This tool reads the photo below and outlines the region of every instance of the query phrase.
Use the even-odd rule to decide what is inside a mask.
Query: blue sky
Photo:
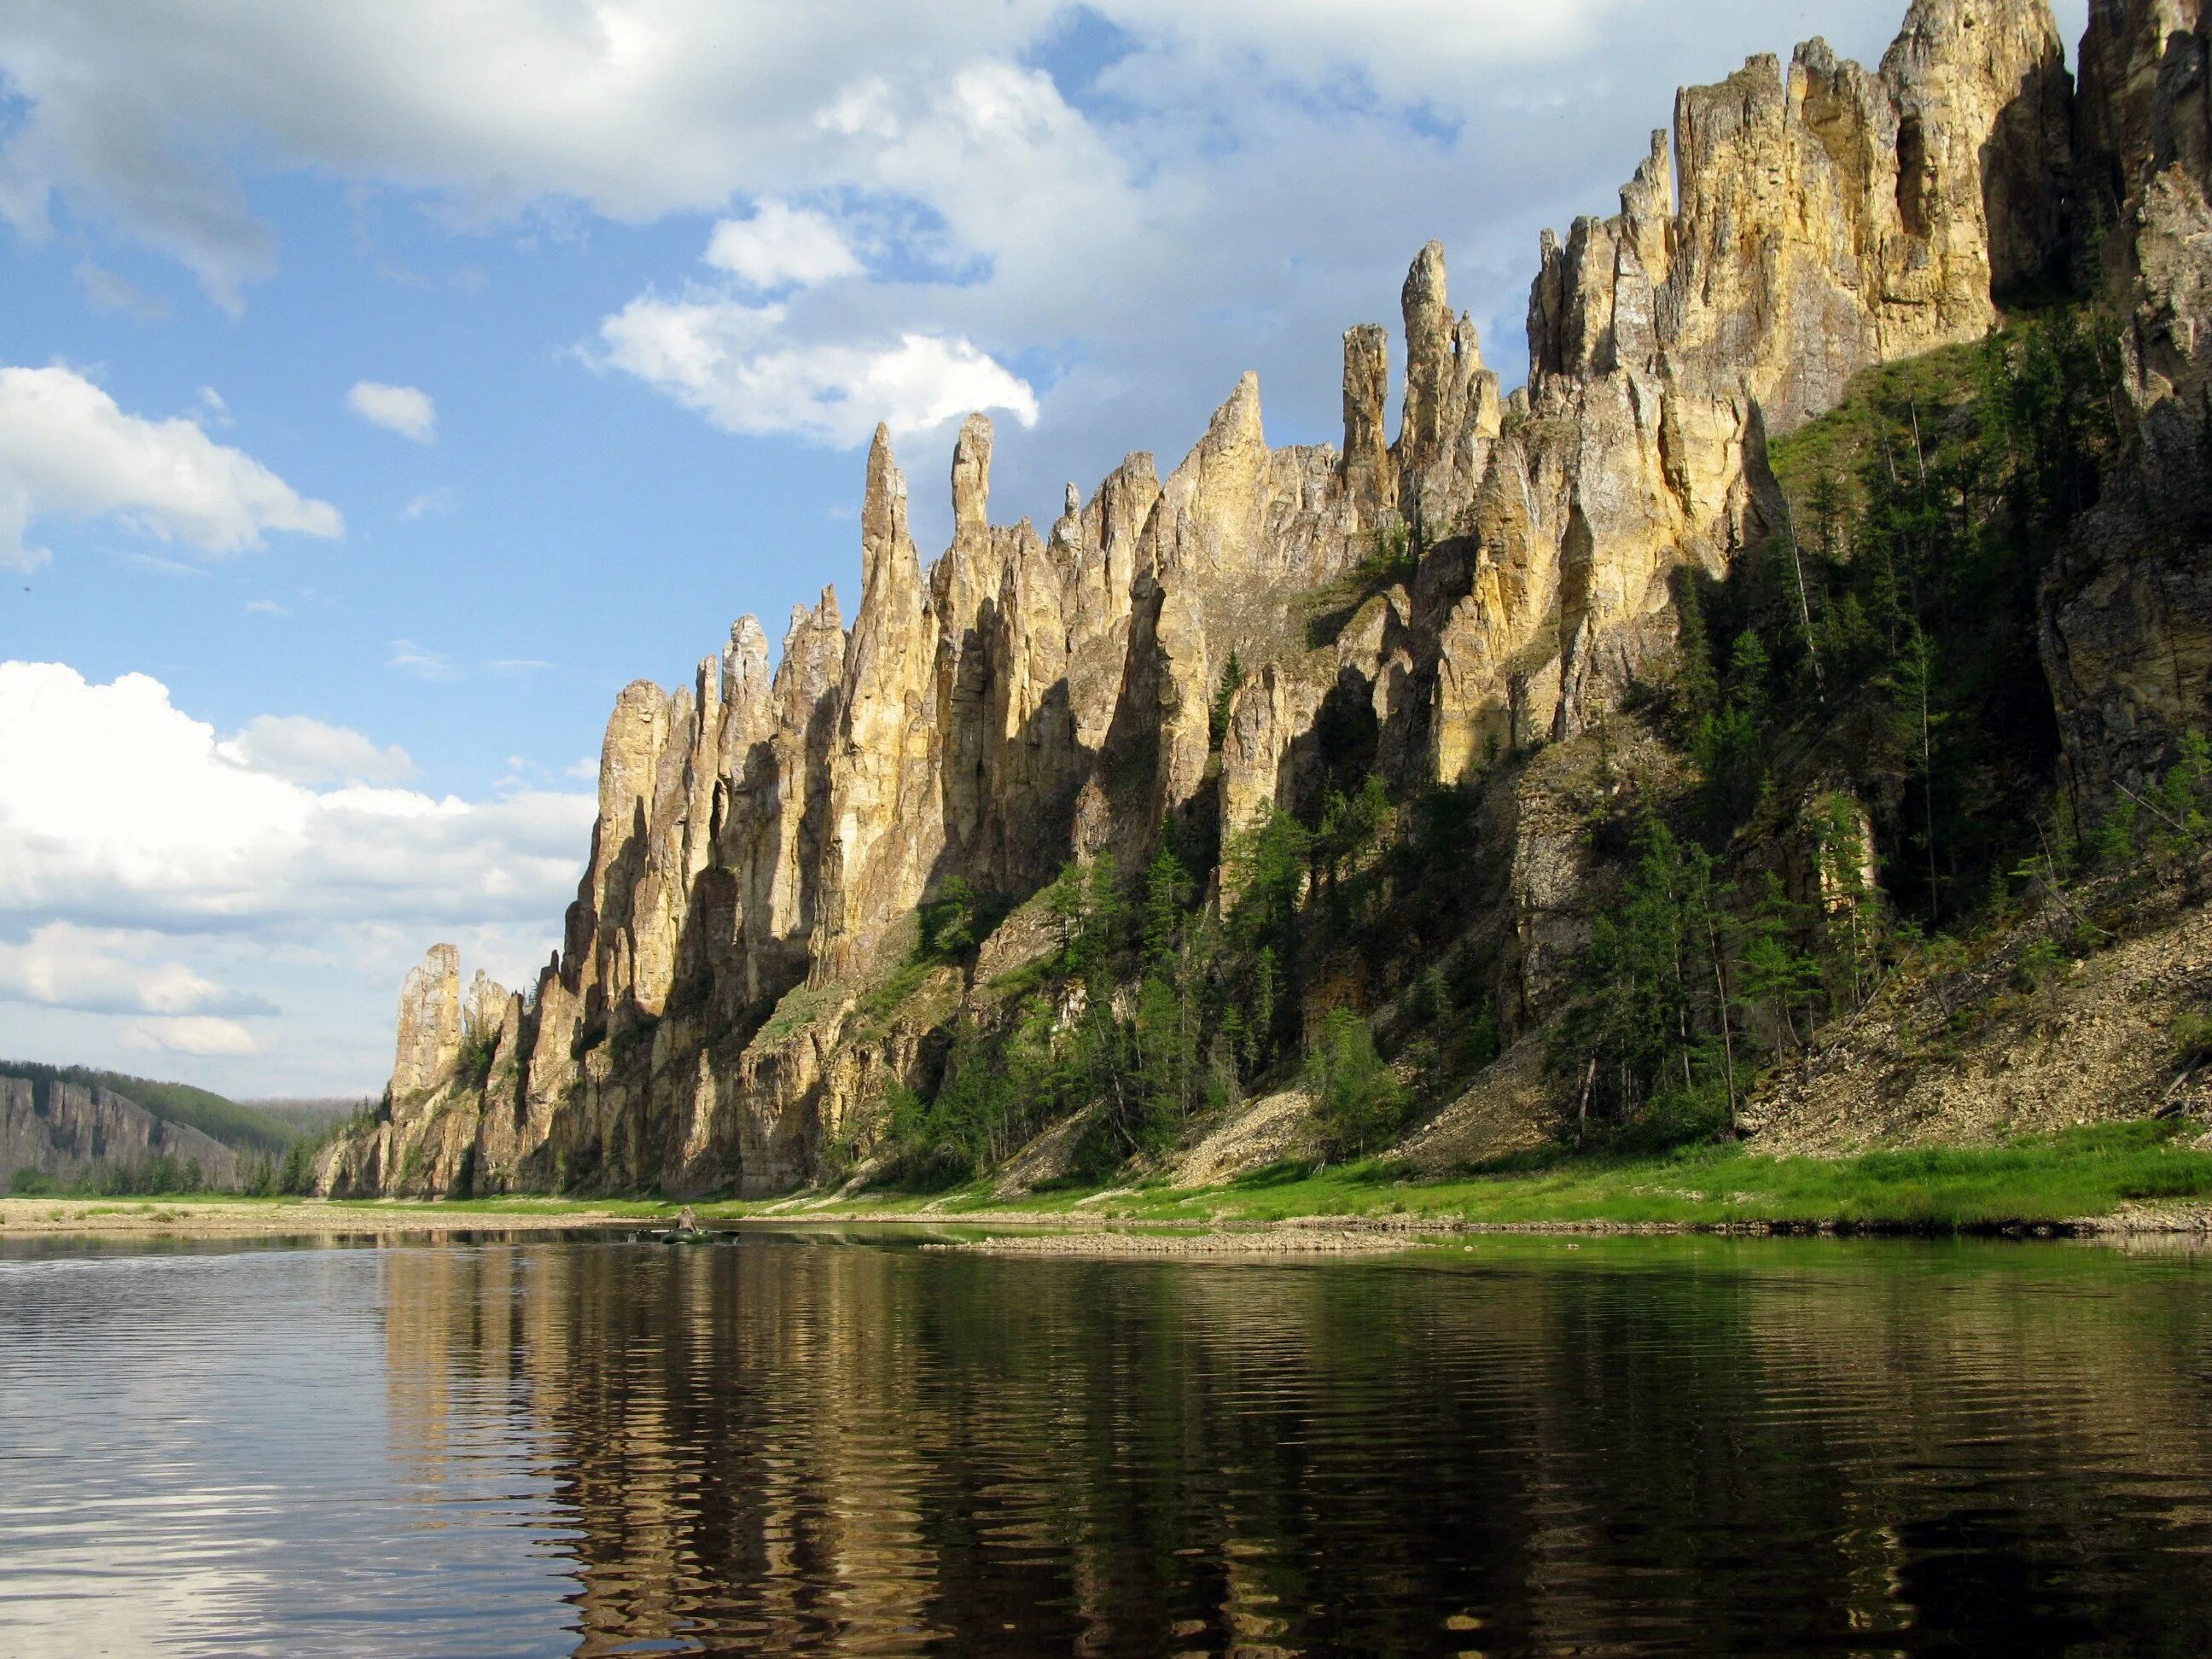
[[[1206,0],[805,9],[703,0],[398,0],[298,8],[277,0],[16,0],[0,23],[0,1055],[115,1065],[248,1094],[374,1091],[382,1084],[398,976],[436,939],[515,984],[549,951],[586,849],[592,760],[613,694],[632,678],[675,684],[750,610],[780,639],[787,611],[832,581],[854,604],[861,449],[877,418],[893,422],[925,547],[942,544],[951,430],[978,404],[999,422],[994,514],[1050,517],[1069,478],[1088,489],[1131,448],[1173,464],[1244,368],[1258,368],[1275,442],[1336,437],[1340,330],[1395,316],[1405,264],[1431,235],[1508,384],[1524,369],[1521,329],[1538,229],[1607,210],[1680,84],[1816,33],[1871,63],[1898,25],[1894,0],[1711,4],[1292,0],[1261,9]]]

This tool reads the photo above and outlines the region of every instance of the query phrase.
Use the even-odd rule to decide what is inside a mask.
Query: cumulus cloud
[[[1480,320],[1519,319],[1540,225],[1607,209],[1680,80],[1717,78],[1748,51],[1779,50],[1814,27],[1864,58],[1894,32],[1903,0],[1709,0],[1692,30],[1662,1],[1294,0],[1261,9],[1227,0],[1007,0],[988,6],[915,7],[891,0],[799,9],[769,0],[489,0],[471,7],[400,0],[369,10],[257,0],[18,0],[0,23],[0,68],[23,115],[0,148],[0,210],[26,235],[43,234],[52,201],[185,261],[213,295],[233,301],[274,256],[239,186],[248,171],[298,167],[356,186],[404,191],[452,226],[595,213],[627,223],[758,203],[709,244],[731,280],[804,298],[783,337],[794,353],[840,344],[877,352],[909,335],[968,346],[998,364],[1048,352],[1067,421],[1109,425],[1085,453],[1159,441],[1157,423],[1253,367],[1323,434],[1333,423],[1332,344],[1346,321],[1387,313],[1407,258],[1430,234],[1449,240],[1457,300]]]
[[[367,422],[422,445],[435,441],[435,410],[431,396],[417,388],[363,380],[356,383],[347,393],[348,407]]]
[[[216,745],[217,755],[246,769],[300,784],[346,781],[386,783],[404,781],[414,774],[414,763],[403,747],[380,747],[362,732],[305,717],[262,715],[231,738]]]
[[[268,1013],[275,1010],[260,998],[230,992],[179,961],[155,958],[162,943],[157,934],[141,930],[87,927],[58,921],[37,928],[21,943],[0,942],[0,998],[47,1008],[163,1015]]]
[[[704,257],[708,264],[763,290],[787,285],[810,287],[862,272],[863,265],[834,222],[827,216],[770,198],[761,201],[750,219],[721,221],[714,230]]]
[[[130,1049],[167,1052],[198,1057],[249,1055],[258,1052],[260,1045],[247,1029],[232,1019],[205,1015],[133,1022],[120,1033],[121,1045]]]
[[[345,922],[540,921],[556,915],[573,890],[595,808],[586,795],[522,792],[481,803],[358,782],[322,791],[238,763],[210,726],[174,708],[162,684],[140,673],[95,685],[64,664],[0,663],[0,913],[92,927],[177,929],[304,927]]]
[[[909,332],[879,343],[794,343],[780,337],[785,308],[713,297],[676,301],[643,296],[602,324],[600,362],[643,380],[731,432],[757,434],[787,431],[837,447],[863,443],[880,420],[897,434],[926,430],[972,410],[1006,410],[1024,427],[1036,423],[1039,405],[1032,388],[965,339]]]
[[[150,421],[124,412],[104,390],[64,366],[41,368],[0,367],[0,565],[33,569],[51,556],[24,539],[31,522],[46,515],[114,516],[143,532],[217,556],[262,546],[264,532],[282,531],[334,538],[344,529],[340,514],[327,502],[303,498],[281,477],[240,450],[216,444],[191,419]]]

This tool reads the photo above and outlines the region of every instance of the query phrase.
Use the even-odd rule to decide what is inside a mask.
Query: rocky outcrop
[[[2043,654],[2057,708],[2077,817],[2086,818],[2120,787],[2137,788],[2170,759],[2182,733],[2205,722],[2212,686],[2212,494],[2208,494],[2208,380],[2212,380],[2212,115],[2208,115],[2208,40],[2203,5],[2185,0],[2114,0],[2094,6],[2082,44],[2077,139],[2082,217],[2096,228],[2087,253],[2116,309],[2115,397],[2126,404],[2133,442],[2045,582]]]
[[[907,482],[880,428],[867,458],[860,514],[864,587],[848,632],[833,593],[793,615],[773,673],[764,630],[746,617],[688,688],[627,687],[607,727],[591,856],[557,955],[526,996],[459,995],[459,963],[439,953],[408,982],[387,1122],[331,1154],[324,1185],[344,1192],[610,1185],[771,1192],[866,1155],[888,1090],[934,1080],[945,1010],[983,994],[944,969],[885,988],[915,938],[915,910],[955,882],[1013,906],[1071,860],[1146,857],[1164,823],[1225,840],[1272,806],[1310,806],[1325,784],[1377,770],[1401,787],[1466,781],[1498,758],[1577,735],[1610,713],[1674,644],[1672,577],[1686,563],[1717,574],[1786,526],[1765,444],[1831,407],[1866,367],[1984,335],[2008,290],[2051,276],[2081,244],[2077,177],[2104,191],[2105,261],[2133,298],[2126,369],[2151,458],[2198,430],[2205,273],[2203,39],[2176,0],[2097,0],[2078,110],[2043,0],[1917,0],[1877,70],[1841,60],[1820,40],[1680,94],[1612,215],[1544,236],[1528,309],[1529,384],[1504,398],[1468,319],[1450,308],[1443,249],[1423,247],[1402,289],[1403,404],[1391,437],[1389,339],[1372,325],[1344,336],[1342,447],[1270,445],[1256,377],[1246,375],[1164,480],[1147,453],[1128,456],[1085,501],[1073,484],[1050,530],[991,522],[991,423],[972,416],[953,445],[951,545],[926,568],[908,532]],[[2170,730],[2203,700],[2204,592],[2173,605],[2114,550],[2142,541],[2141,514],[2080,552],[2053,591],[2047,647],[2075,753],[2109,756],[2125,729]],[[1540,1022],[1571,940],[1559,924],[1588,874],[1565,769],[1496,806],[1512,869],[1491,872],[1509,1036]],[[2174,667],[2179,690],[2146,690],[2151,655]]]
[[[426,1092],[454,1073],[460,1058],[463,1034],[459,952],[450,945],[433,946],[424,963],[410,970],[401,992],[397,1022],[397,1051],[390,1087],[396,1097]]]
[[[1439,592],[1431,751],[1438,775],[1460,777],[1487,751],[1579,730],[1671,638],[1665,575],[1687,559],[1718,574],[1735,552],[1781,530],[1765,442],[1833,406],[1853,375],[1870,364],[1983,336],[1996,315],[1991,289],[2041,270],[2059,250],[2069,137],[2063,51],[2045,6],[2012,0],[1919,0],[1876,74],[1838,58],[1818,39],[1798,48],[1788,67],[1759,56],[1723,82],[1678,94],[1673,136],[1656,131],[1613,218],[1577,220],[1564,243],[1547,233],[1528,313],[1531,374],[1523,419],[1509,423],[1462,507],[1479,552]],[[1425,276],[1408,283],[1408,327]]]
[[[165,1121],[105,1086],[68,1080],[0,1076],[0,1182],[24,1170],[65,1184],[83,1181],[103,1168],[142,1171],[158,1159],[172,1160],[180,1180],[193,1188],[230,1188],[239,1184],[239,1159],[235,1151],[189,1125]]]

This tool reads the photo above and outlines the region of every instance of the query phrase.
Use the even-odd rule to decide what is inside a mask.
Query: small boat
[[[738,1236],[735,1231],[703,1229],[682,1230],[671,1228],[638,1231],[632,1235],[634,1242],[652,1243],[675,1245],[697,1245],[714,1244],[733,1241]]]

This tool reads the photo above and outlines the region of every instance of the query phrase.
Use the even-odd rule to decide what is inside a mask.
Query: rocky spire
[[[758,619],[748,612],[734,623],[722,658],[723,712],[714,772],[726,786],[742,780],[752,746],[766,739],[773,727],[773,684],[769,641]]]
[[[390,1091],[395,1102],[430,1091],[452,1077],[458,1066],[464,1036],[458,948],[449,944],[439,944],[430,948],[423,963],[409,972],[399,997],[395,1061]]]
[[[877,425],[867,460],[861,516],[864,575],[860,626],[866,624],[872,602],[878,611],[902,606],[909,599],[918,599],[921,586],[919,561],[908,530],[908,494],[906,482],[894,459],[887,426]]]
[[[489,1046],[496,1041],[504,1022],[508,1001],[508,992],[479,967],[475,975],[461,1007],[461,1029],[465,1043]],[[458,980],[458,960],[454,972]]]
[[[1381,512],[1395,506],[1396,495],[1395,469],[1385,428],[1389,378],[1387,330],[1377,325],[1362,325],[1345,332],[1342,399],[1344,428],[1343,474],[1346,490],[1362,524],[1370,523]]]
[[[1651,131],[1649,152],[1620,195],[1625,229],[1624,240],[1633,251],[1647,280],[1656,285],[1665,283],[1670,261],[1668,234],[1674,211],[1674,179],[1668,132],[1662,128]]]
[[[951,471],[951,487],[956,542],[983,535],[988,532],[988,510],[994,430],[991,421],[980,412],[969,415],[963,422],[956,442]]]
[[[828,834],[823,848],[812,973],[818,979],[845,972],[867,956],[883,927],[920,898],[921,877],[942,824],[925,797],[933,792],[937,627],[924,598],[921,569],[907,527],[907,485],[893,459],[887,428],[878,426],[868,459],[862,520],[866,579],[858,617],[847,642],[838,742],[832,757]]]
[[[1412,264],[1401,295],[1407,347],[1407,375],[1403,416],[1399,443],[1399,461],[1401,471],[1416,471],[1435,450],[1442,430],[1443,392],[1451,368],[1453,317],[1447,302],[1443,248],[1439,241],[1426,242]]]

